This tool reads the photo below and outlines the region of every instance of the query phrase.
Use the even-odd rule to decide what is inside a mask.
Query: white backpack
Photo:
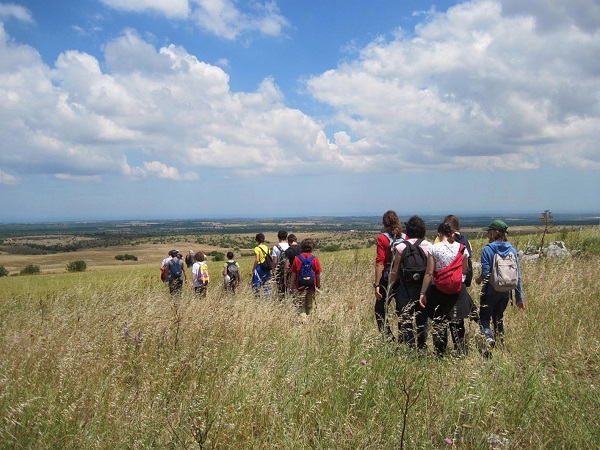
[[[504,257],[497,253],[495,254],[488,281],[496,292],[508,292],[517,288],[519,275],[516,257],[511,251]]]

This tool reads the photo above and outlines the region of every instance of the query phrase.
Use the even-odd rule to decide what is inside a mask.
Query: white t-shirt
[[[279,260],[279,257],[281,252],[276,244],[274,247],[273,245],[271,256],[274,257],[278,257]],[[286,242],[282,242],[278,244],[284,252],[289,248],[289,244]]]
[[[430,252],[433,256],[435,260],[435,271],[437,272],[446,267],[452,263],[456,257],[459,251],[461,244],[455,241],[455,242],[451,244],[447,242],[439,242],[434,244],[431,248]],[[464,254],[463,258],[468,258],[469,254],[467,249],[465,248]]]
[[[426,240],[424,238],[419,246],[424,252],[426,256],[427,255],[429,254],[432,247],[432,243]],[[406,245],[403,241],[398,244],[395,248],[397,253],[395,258],[401,258],[401,256],[406,247]],[[411,238],[407,240],[412,244],[416,244],[414,243],[419,239],[415,238]]]

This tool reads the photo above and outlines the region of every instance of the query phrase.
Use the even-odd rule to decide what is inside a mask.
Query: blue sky
[[[412,0],[260,0],[243,2],[231,0],[36,0],[0,2],[0,222],[99,219],[144,219],[378,214],[393,208],[402,215],[435,213],[586,212],[600,212],[600,4],[595,0],[477,0],[473,2]]]

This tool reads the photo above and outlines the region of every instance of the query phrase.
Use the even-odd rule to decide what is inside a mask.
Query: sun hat
[[[482,229],[485,231],[489,231],[494,230],[496,231],[505,232],[506,234],[508,226],[507,225],[504,221],[500,220],[495,220],[487,227]]]

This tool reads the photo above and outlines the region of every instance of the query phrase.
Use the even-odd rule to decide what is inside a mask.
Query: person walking
[[[439,241],[432,246],[428,255],[427,267],[420,294],[420,304],[425,310],[432,323],[432,338],[436,355],[443,356],[446,350],[448,341],[448,325],[451,319],[451,312],[456,304],[463,285],[462,276],[468,270],[468,256],[465,251],[465,246],[456,241],[451,226],[447,223],[442,223],[438,226],[437,235]],[[446,279],[442,274],[447,275]]]
[[[313,309],[315,302],[316,292],[320,289],[321,285],[320,279],[322,270],[318,258],[312,254],[315,248],[315,244],[313,240],[309,238],[303,240],[301,244],[301,253],[295,257],[291,270],[291,283],[296,292],[295,296],[295,300],[298,305],[300,314],[309,315]]]
[[[292,233],[288,235],[288,247],[284,253],[285,257],[284,272],[284,280],[286,292],[291,295],[293,290],[291,283],[291,267],[294,261],[295,257],[301,253],[301,249],[299,244],[297,242],[297,238],[295,234]]]
[[[234,260],[234,254],[231,250],[227,254],[227,260],[224,264],[222,274],[224,278],[224,286],[226,290],[234,294],[240,282],[240,277],[241,273],[238,262]]]
[[[170,294],[173,295],[181,296],[183,284],[187,282],[187,275],[181,253],[177,250],[172,250],[170,253],[171,258],[166,265],[168,273],[168,281]]]
[[[268,247],[264,244],[265,240],[265,237],[263,233],[258,233],[255,238],[257,245],[254,249],[255,257],[251,273],[252,281],[252,286],[257,297],[260,297],[262,291],[267,298],[271,292],[269,282],[271,276],[272,262]]]
[[[514,261],[516,266],[514,272],[516,305],[521,310],[525,309],[523,294],[521,270],[517,251],[507,239],[508,227],[503,220],[495,220],[483,230],[487,232],[488,244],[483,248],[481,258],[481,275],[475,280],[477,284],[482,284],[481,290],[479,316],[481,330],[489,347],[493,347],[499,339],[502,343],[504,336],[504,322],[503,318],[512,290],[502,292],[495,288],[491,276],[494,269],[494,262],[497,254],[503,258],[510,258]],[[492,334],[492,324],[494,329]]]
[[[283,300],[285,296],[285,252],[289,246],[287,239],[289,233],[285,230],[281,230],[277,233],[279,243],[272,247],[272,271],[277,288],[279,299]]]
[[[402,228],[399,217],[396,212],[391,209],[384,213],[382,218],[383,232],[377,236],[376,241],[375,276],[373,286],[375,293],[375,302],[374,309],[376,322],[379,331],[389,337],[394,338],[389,323],[387,310],[390,302],[393,297],[393,286],[389,284],[389,270],[392,263],[393,254],[391,250],[405,237],[402,232]]]
[[[444,222],[449,224],[454,234],[455,241],[464,245],[466,249],[465,253],[468,254],[468,267],[466,272],[463,276],[463,285],[456,304],[451,313],[451,319],[449,325],[449,329],[453,344],[454,350],[457,354],[466,354],[468,350],[466,336],[465,319],[469,318],[475,322],[479,322],[477,310],[472,298],[469,293],[467,288],[471,286],[473,276],[472,261],[472,249],[469,241],[467,237],[460,233],[460,222],[457,216],[451,214],[444,217]]]
[[[427,265],[427,258],[432,246],[430,242],[425,239],[426,229],[425,223],[420,216],[412,216],[405,224],[406,239],[395,247],[396,256],[390,274],[390,285],[395,285],[396,313],[398,320],[398,341],[406,343],[409,347],[421,350],[426,350],[428,326],[428,318],[424,308],[419,303],[421,288]]]
[[[206,297],[208,284],[209,284],[209,278],[208,267],[206,263],[206,257],[204,252],[196,252],[194,255],[194,264],[192,265],[193,283],[193,287],[195,294],[199,297]]]

